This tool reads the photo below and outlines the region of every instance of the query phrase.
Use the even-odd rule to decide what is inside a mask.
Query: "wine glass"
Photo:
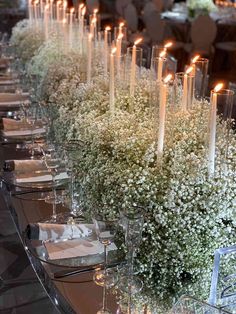
[[[76,223],[80,222],[85,221],[85,217],[83,215],[82,207],[79,205],[81,205],[76,192],[75,191],[75,187],[76,171],[74,163],[74,157],[73,157],[78,149],[78,144],[73,141],[72,143],[68,143],[64,145],[60,145],[58,148],[58,153],[60,157],[61,161],[61,166],[64,168],[67,173],[69,178],[70,178],[69,187],[69,193],[64,193],[63,201],[67,200],[68,194],[69,194],[70,201],[69,202],[70,212],[62,213],[60,215],[60,219],[68,223]]]
[[[68,148],[64,150],[64,159],[66,163],[65,167],[70,178],[70,215],[78,221],[84,221],[85,217],[83,216],[83,212],[82,207],[78,199],[78,196],[76,192],[75,194],[75,188],[76,172],[75,163],[73,159],[73,151],[70,151],[70,148],[66,147]]]
[[[60,166],[60,158],[59,158],[54,146],[50,145],[52,146],[44,147],[43,150],[43,159],[47,168],[50,173],[52,177],[52,197],[50,194],[45,200],[46,202],[51,203],[52,203],[53,207],[53,213],[51,217],[48,222],[53,223],[57,222],[58,218],[56,209],[56,205],[60,203],[61,199],[57,197],[56,184],[56,177],[58,169]]]
[[[131,294],[137,293],[141,291],[143,286],[143,282],[134,274],[134,260],[136,251],[140,244],[142,239],[142,231],[144,222],[144,218],[142,209],[138,207],[134,207],[125,212],[121,212],[121,224],[125,232],[125,241],[127,248],[128,253],[127,254],[127,268],[123,268],[123,274],[121,277],[119,285],[120,289]]]
[[[107,268],[107,258],[108,258],[107,254],[108,246],[112,244],[117,231],[118,221],[117,219],[112,220],[104,219],[101,215],[97,215],[93,220],[95,226],[95,230],[98,238],[100,242],[104,245],[104,269],[96,271],[94,275],[94,282],[98,285],[103,287],[103,307],[96,314],[108,314],[112,313],[107,307],[106,303],[107,297],[107,289],[113,287],[117,283],[118,279],[116,270]]]
[[[41,142],[44,135],[44,131],[40,132],[40,129],[39,131],[34,133],[34,131],[38,129],[43,127],[42,122],[42,120],[39,115],[40,109],[39,105],[38,104],[34,106],[33,106],[28,110],[25,112],[26,118],[26,123],[29,125],[31,133],[31,137],[29,145],[29,147],[31,154],[31,159],[35,159],[35,149],[38,148],[39,148],[39,143]]]
[[[112,244],[114,242],[114,238],[116,234],[118,221],[117,219],[111,220],[106,219],[101,216],[102,215],[97,215],[93,220],[95,226],[95,230],[98,238],[100,242],[104,245],[104,269],[102,270],[97,271],[94,276],[94,280],[96,284],[100,286],[104,286],[108,287],[114,284],[114,280],[116,280],[116,272],[111,269],[107,269],[107,255],[108,246]]]

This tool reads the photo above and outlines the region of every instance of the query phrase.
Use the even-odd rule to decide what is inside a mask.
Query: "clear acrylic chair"
[[[214,51],[213,47],[213,43],[216,37],[217,32],[217,28],[216,23],[212,20],[210,16],[206,15],[200,15],[192,22],[191,31],[191,43],[185,45],[185,50],[192,55],[193,54],[198,53],[202,55],[203,56],[210,56],[212,55]]]
[[[137,32],[138,28],[138,17],[137,10],[133,4],[131,3],[129,3],[124,9],[124,18],[126,21],[127,27],[133,32]]]
[[[172,310],[171,314],[230,314],[230,312],[221,309],[215,306],[213,306],[205,302],[199,300],[193,297],[187,295],[183,295],[174,306]]]
[[[214,258],[214,262],[212,276],[210,293],[209,302],[211,305],[215,305],[219,306],[223,309],[227,310],[231,312],[236,313],[236,245],[228,247],[220,248],[215,251]]]

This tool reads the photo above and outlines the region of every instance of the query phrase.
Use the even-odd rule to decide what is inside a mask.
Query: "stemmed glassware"
[[[75,187],[76,171],[75,164],[76,158],[75,156],[77,151],[80,144],[78,141],[72,141],[64,145],[59,149],[62,162],[63,167],[64,166],[67,173],[70,179],[69,194],[70,192],[70,212],[65,214],[64,220],[70,222],[68,221],[75,222],[84,221],[85,219],[82,208],[81,203],[76,192],[75,191],[76,185]]]
[[[52,145],[45,148],[44,146],[43,151],[43,155],[44,153],[43,159],[47,168],[47,169],[50,173],[52,177],[52,197],[50,194],[45,200],[46,202],[51,203],[52,203],[53,207],[53,213],[51,217],[47,222],[53,223],[57,222],[58,218],[56,209],[56,205],[60,203],[61,199],[57,197],[56,184],[56,177],[58,170],[60,166],[60,158],[59,158],[54,146]]]
[[[45,123],[44,119],[45,119],[40,106],[39,104],[36,104],[30,108],[27,109],[27,111],[24,107],[23,110],[25,117],[24,119],[29,126],[30,127],[31,135],[30,142],[28,145],[29,149],[31,153],[31,159],[35,159],[35,149],[40,147],[39,146],[39,145],[47,132],[47,126],[46,128],[47,123]],[[34,133],[34,130],[38,130],[36,129],[42,129],[42,131],[40,130],[39,131]]]
[[[113,287],[117,283],[118,279],[117,273],[115,270],[107,268],[107,254],[108,246],[114,242],[114,238],[116,234],[118,223],[117,219],[113,220],[109,220],[105,219],[101,216],[97,215],[93,220],[95,225],[95,230],[99,240],[104,246],[104,269],[96,271],[94,278],[94,282],[98,285],[103,287],[103,305],[102,309],[97,312],[97,314],[107,314],[111,313],[107,307],[106,303],[106,299],[107,289]]]
[[[134,206],[133,210],[126,212],[121,213],[121,224],[125,232],[125,241],[127,248],[128,253],[127,254],[127,268],[123,270],[124,274],[121,277],[119,285],[120,289],[129,293],[133,294],[137,293],[141,291],[143,286],[143,282],[139,278],[135,276],[134,271],[134,260],[136,251],[140,244],[142,239],[142,231],[144,222],[144,218],[142,209]]]

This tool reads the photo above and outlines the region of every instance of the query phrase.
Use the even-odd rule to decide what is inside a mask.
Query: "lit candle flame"
[[[65,17],[62,22],[64,23],[62,24],[66,24],[67,21]]]
[[[81,15],[84,16],[86,12],[86,7],[83,7],[82,12],[81,10]]]
[[[73,8],[71,8],[70,11],[71,14],[73,14],[75,9]]]
[[[215,93],[219,92],[223,87],[224,84],[223,83],[219,83],[215,86],[214,91]]]
[[[98,9],[94,9],[93,13],[94,13],[95,16],[98,12]]]
[[[192,60],[192,62],[193,64],[197,62],[197,61],[200,57],[200,55],[196,55]]]
[[[173,42],[167,42],[164,46],[165,49],[170,48],[173,44]]]
[[[140,39],[137,39],[134,43],[135,46],[142,42],[142,38],[138,38]]]
[[[124,35],[122,33],[118,35],[120,36],[117,37],[118,40],[121,40],[122,39]]]
[[[161,58],[165,57],[166,53],[166,51],[164,49],[161,53],[160,51],[159,57]]]
[[[193,68],[191,65],[190,68],[189,66],[185,72],[186,74],[190,74],[192,72]]]
[[[93,34],[89,33],[89,37],[88,35],[89,40],[92,40],[93,36]]]
[[[114,55],[117,49],[115,46],[111,51],[111,55]]]
[[[79,9],[81,9],[81,11],[84,6],[84,4],[80,4]]]
[[[61,5],[62,1],[58,1],[57,4],[58,7]]]
[[[97,19],[95,18],[97,17],[94,17],[91,22],[92,24],[96,24]]]
[[[106,31],[110,31],[111,29],[111,27],[110,26],[106,26],[105,29]]]
[[[46,4],[44,8],[46,9],[44,10],[48,10],[49,8],[49,4]]]
[[[67,1],[64,1],[64,8],[68,7],[67,6]]]
[[[164,82],[164,83],[168,83],[172,78],[172,74],[169,74],[165,77]]]
[[[121,29],[125,24],[126,23],[122,22],[119,24],[119,28]]]

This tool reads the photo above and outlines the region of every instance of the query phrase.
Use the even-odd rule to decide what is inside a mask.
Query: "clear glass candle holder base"
[[[143,286],[143,283],[141,279],[140,279],[136,276],[130,276],[132,277],[126,276],[124,276],[120,278],[119,283],[119,289],[127,293],[133,294],[137,294],[138,293],[142,290]]]
[[[93,279],[95,283],[99,286],[103,287],[110,288],[114,286],[115,286],[118,281],[118,275],[116,270],[112,269],[109,269],[105,270],[100,270],[95,272]]]
[[[99,314],[111,314],[113,313],[109,310],[107,309],[105,310],[100,310],[96,313]]]

